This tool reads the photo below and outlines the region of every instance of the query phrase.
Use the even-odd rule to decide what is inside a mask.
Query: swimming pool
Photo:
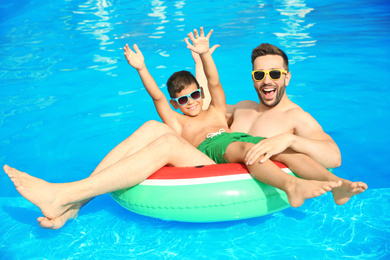
[[[390,198],[388,162],[389,85],[386,80],[390,66],[390,27],[389,4],[384,1],[361,0],[341,3],[334,1],[201,1],[121,1],[17,1],[0,4],[1,59],[0,64],[0,164],[6,163],[52,182],[71,181],[86,177],[109,150],[139,127],[146,120],[159,118],[137,75],[126,62],[121,48],[127,43],[137,43],[144,53],[148,67],[159,85],[166,91],[164,84],[171,73],[182,68],[193,70],[194,66],[183,39],[189,31],[202,25],[214,29],[212,44],[221,43],[214,56],[230,104],[245,99],[257,100],[250,78],[250,51],[263,41],[282,47],[289,55],[293,77],[287,92],[292,100],[311,113],[339,145],[343,155],[343,165],[335,171],[338,176],[368,182],[369,190],[342,206],[335,206],[329,195],[307,201],[302,207],[282,211],[268,216],[240,221],[208,224],[166,222],[137,215],[123,209],[107,195],[95,199],[82,211],[80,216],[58,231],[41,230],[35,221],[40,214],[38,209],[20,197],[4,174],[0,175],[0,214],[1,218],[0,259],[158,259],[162,258],[207,259],[253,258],[268,259],[336,259],[347,257],[354,259],[387,259],[390,254]]]

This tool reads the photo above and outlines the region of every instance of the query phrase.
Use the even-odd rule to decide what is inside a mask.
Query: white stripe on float
[[[242,174],[238,174],[221,176],[205,177],[198,178],[178,179],[147,179],[139,184],[140,185],[155,186],[174,186],[193,185],[206,184],[224,182],[232,181],[243,180],[253,179],[252,175],[248,174],[249,173],[246,173]],[[287,168],[282,168],[283,171],[287,173],[291,173],[291,170]]]

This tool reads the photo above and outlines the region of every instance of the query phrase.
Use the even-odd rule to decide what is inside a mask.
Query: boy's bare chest
[[[183,123],[181,136],[189,142],[194,146],[197,147],[200,143],[204,141],[209,133],[212,133],[218,131],[222,128],[228,130],[227,124],[223,117],[219,116],[217,115],[210,114],[207,116],[199,116],[195,118],[191,118]]]

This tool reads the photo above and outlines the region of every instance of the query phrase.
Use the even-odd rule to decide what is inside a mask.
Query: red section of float
[[[246,168],[244,164],[238,163],[231,163],[227,164],[209,165],[204,166],[190,167],[172,167],[166,166],[161,169],[149,177],[148,179],[188,179],[199,178],[212,177],[233,175],[240,174],[249,173]],[[280,168],[288,168],[284,164],[277,162],[273,162]]]

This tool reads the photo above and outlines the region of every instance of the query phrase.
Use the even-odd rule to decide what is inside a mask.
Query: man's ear
[[[206,98],[205,97],[204,91],[202,86],[201,88],[200,86],[201,94],[202,99]]]
[[[175,101],[171,99],[170,98],[170,103],[174,108],[175,109],[177,110],[179,107],[179,106],[176,101]]]
[[[285,86],[288,86],[291,78],[291,74],[289,71],[286,75],[285,80]]]

